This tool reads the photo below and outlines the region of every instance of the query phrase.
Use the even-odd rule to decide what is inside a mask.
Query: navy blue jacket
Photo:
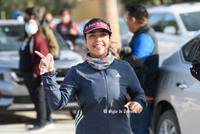
[[[43,75],[42,76],[43,83],[46,94],[49,96],[50,102],[53,109],[61,109],[66,106],[69,101],[76,95],[80,109],[77,113],[75,120],[76,134],[131,134],[131,130],[129,121],[124,106],[128,101],[126,97],[128,92],[132,100],[130,101],[138,101],[144,109],[146,105],[145,95],[143,89],[142,89],[135,73],[131,66],[125,61],[115,59],[111,65],[107,69],[103,70],[98,70],[94,69],[85,61],[82,63],[72,67],[67,74],[64,80],[59,88],[56,82],[56,71],[49,72]]]

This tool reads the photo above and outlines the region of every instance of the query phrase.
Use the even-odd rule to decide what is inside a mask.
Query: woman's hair
[[[109,26],[110,28],[110,25],[105,19],[101,18],[93,18],[87,22],[84,27],[85,30],[85,27],[92,23],[97,22],[103,22]],[[112,54],[114,57],[114,58],[119,59],[120,58],[116,51],[109,45],[109,49]],[[111,37],[111,33],[109,32],[108,31],[109,35],[109,39]],[[86,49],[86,52],[88,52],[88,49]],[[86,41],[86,38],[85,39]]]
[[[116,51],[114,50],[112,46],[109,46],[109,51],[111,52],[115,59],[120,59],[120,57]]]
[[[30,7],[32,8],[27,8],[23,11],[26,13],[31,17],[31,15],[34,15],[35,18],[39,20],[40,20],[40,15],[39,17],[40,12],[39,14],[39,8],[35,7]]]
[[[113,48],[112,46],[119,46],[119,44],[117,42],[113,41],[111,41],[111,43],[109,47],[109,49],[112,53],[113,50],[115,53],[113,55],[116,59],[120,59],[119,53],[120,53],[121,48],[119,48],[118,47],[117,52],[116,51],[114,48],[117,48],[115,47]]]
[[[30,21],[32,19],[36,21],[38,27],[38,31],[33,35],[39,35],[43,37],[45,40],[46,38],[42,30],[42,28],[40,24],[39,20],[35,19],[37,18],[32,18],[28,20]],[[24,39],[27,38],[28,35],[27,34],[25,30]]]
[[[45,12],[42,17],[42,20],[44,20],[47,14],[50,14],[52,16],[52,20],[53,18],[52,13],[50,12]]]

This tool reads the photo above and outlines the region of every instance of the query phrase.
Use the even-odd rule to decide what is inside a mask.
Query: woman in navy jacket
[[[142,89],[135,73],[131,66],[125,61],[114,58],[118,55],[109,47],[110,41],[110,37],[112,33],[110,27],[109,23],[103,19],[99,18],[93,18],[86,24],[83,31],[85,38],[85,43],[89,51],[84,58],[86,59],[84,62],[72,67],[66,76],[64,80],[59,88],[56,82],[56,73],[53,69],[54,62],[51,55],[50,62],[48,62],[44,55],[36,51],[35,52],[42,58],[39,67],[42,71],[46,67],[46,73],[42,76],[43,84],[46,94],[49,96],[51,105],[53,109],[61,109],[66,106],[69,101],[76,95],[80,109],[77,113],[75,118],[76,134],[131,134],[131,130],[127,115],[127,108],[125,107],[130,107],[131,110],[136,113],[140,113],[146,106],[145,95],[143,89]],[[128,92],[132,100],[128,102],[128,101],[126,95]]]

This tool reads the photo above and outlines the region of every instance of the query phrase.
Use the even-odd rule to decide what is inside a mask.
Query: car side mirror
[[[166,26],[163,31],[164,33],[169,34],[174,34],[175,36],[176,32],[176,28],[173,26]]]

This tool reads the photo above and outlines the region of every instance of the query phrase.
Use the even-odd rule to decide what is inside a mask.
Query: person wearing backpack
[[[48,15],[46,14],[50,12],[48,12],[44,14],[42,18],[41,24],[43,32],[46,36],[46,39],[49,45],[50,52],[53,56],[55,61],[56,60],[59,59],[60,55],[59,46],[53,32],[54,32],[54,31],[51,26],[50,21],[45,18],[45,15]]]
[[[56,30],[56,25],[57,25],[53,20],[53,16],[51,12],[48,12],[44,13],[44,14],[42,18],[42,21],[46,23],[45,24],[49,25],[47,26],[53,29],[54,30]]]

